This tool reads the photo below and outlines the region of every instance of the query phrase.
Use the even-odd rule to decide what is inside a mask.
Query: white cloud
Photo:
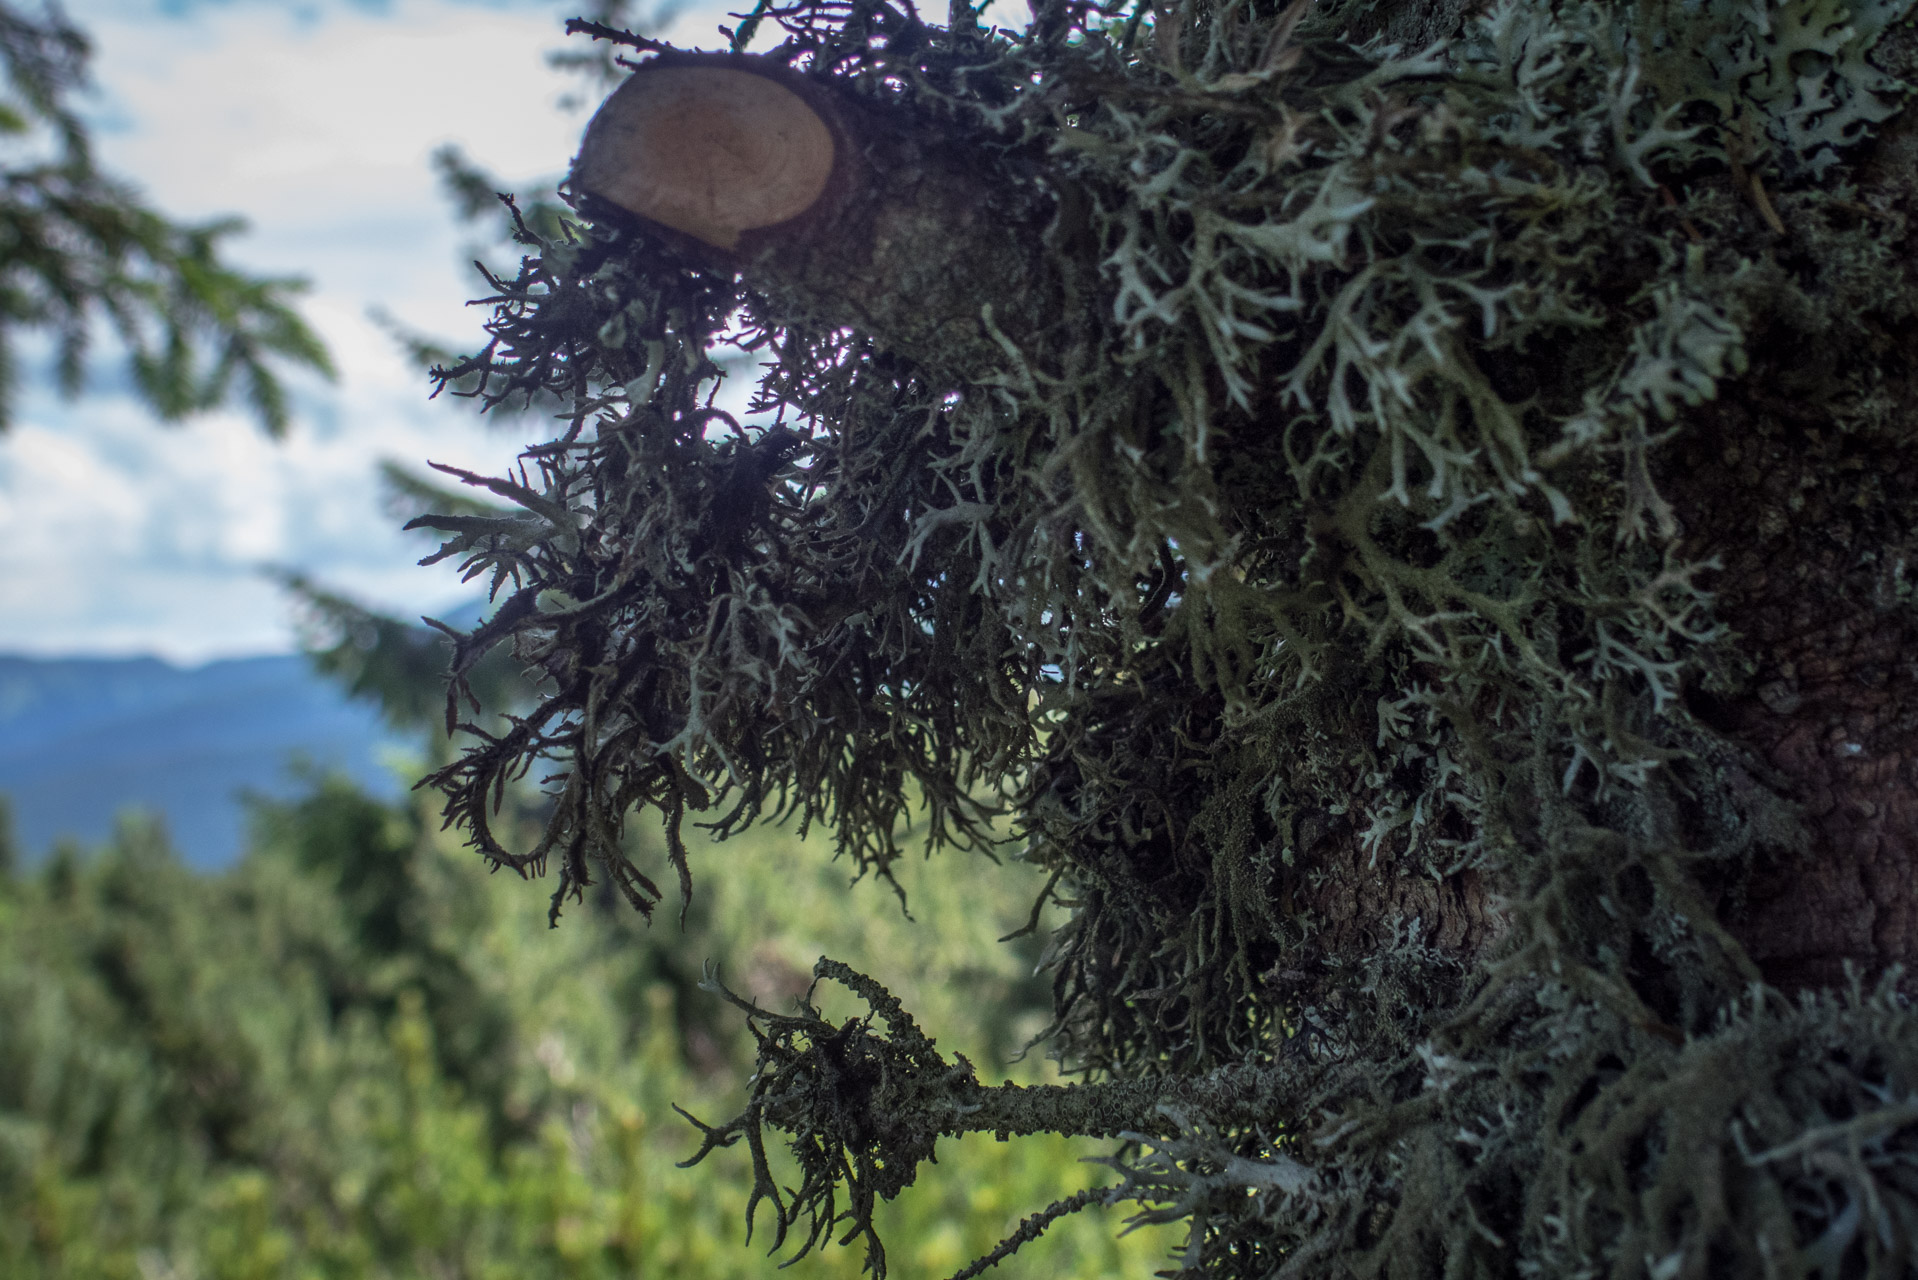
[[[41,653],[156,652],[180,661],[288,649],[293,642],[287,601],[258,571],[265,562],[294,566],[409,615],[445,606],[469,594],[449,573],[413,567],[428,545],[401,534],[380,507],[375,475],[379,459],[436,460],[497,472],[542,425],[532,420],[489,430],[463,405],[426,402],[427,384],[366,315],[377,304],[418,329],[472,344],[482,317],[463,303],[478,290],[428,161],[436,147],[453,141],[498,174],[521,181],[564,171],[584,120],[556,106],[575,81],[545,65],[545,54],[562,43],[563,4],[480,5],[449,0],[405,0],[381,7],[244,3],[210,6],[75,0],[67,10],[95,38],[101,159],[176,218],[242,214],[254,227],[230,252],[253,270],[304,275],[314,284],[304,310],[329,345],[341,373],[337,385],[302,384],[299,421],[290,439],[274,445],[238,414],[215,414],[174,429],[157,428],[111,380],[74,405],[36,389],[18,406],[14,431],[0,440],[0,650]],[[711,12],[681,20],[676,34],[712,28]]]
[[[478,288],[461,246],[473,237],[454,224],[428,164],[433,150],[450,141],[506,180],[526,181],[564,171],[586,118],[557,104],[584,84],[546,65],[545,54],[564,43],[560,23],[580,6],[555,0],[396,0],[392,3],[150,0],[68,0],[68,12],[95,37],[97,147],[104,162],[176,218],[242,214],[253,227],[229,252],[254,270],[307,276],[314,285],[304,310],[330,347],[341,373],[337,385],[302,384],[300,419],[289,441],[274,445],[232,413],[162,430],[110,384],[73,405],[36,390],[17,409],[17,427],[0,441],[0,651],[47,653],[156,652],[179,661],[289,649],[293,642],[287,601],[257,571],[263,562],[294,566],[408,615],[444,606],[468,594],[448,573],[414,568],[424,549],[380,509],[375,473],[379,459],[436,460],[497,472],[543,424],[527,420],[488,430],[463,404],[427,403],[425,381],[366,315],[379,305],[413,328],[473,346],[482,316],[463,304]],[[732,0],[710,0],[687,8],[665,33],[682,44],[712,46]],[[1023,0],[998,0],[988,20],[1023,21]]]

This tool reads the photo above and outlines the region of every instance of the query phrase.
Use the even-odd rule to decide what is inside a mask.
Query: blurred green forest
[[[852,884],[822,846],[776,830],[695,849],[695,860],[725,871],[705,877],[682,930],[665,912],[650,928],[611,897],[571,904],[555,930],[539,887],[490,876],[415,806],[383,804],[337,779],[313,777],[295,803],[255,802],[251,851],[227,872],[188,871],[154,825],[128,818],[105,849],[60,848],[30,868],[0,839],[0,1275],[12,1280],[267,1280],[666,1277],[703,1280],[773,1274],[764,1233],[747,1246],[740,1215],[750,1184],[747,1152],[723,1150],[689,1171],[673,1167],[697,1148],[674,1103],[710,1121],[736,1111],[752,1055],[742,1019],[698,986],[704,964],[766,1007],[788,1008],[822,952],[883,976],[945,1046],[969,1054],[988,1078],[1046,1079],[1050,1064],[1016,1051],[1045,1022],[1045,984],[1032,976],[1044,930],[1008,946],[994,941],[1024,924],[1036,885],[1025,867],[947,856],[901,868],[916,924],[882,883]],[[1030,1212],[1106,1177],[1084,1142],[972,1137],[942,1143],[938,1161],[881,1221],[896,1269],[937,1280],[988,1250]],[[1095,1209],[1066,1220],[999,1268],[1006,1277],[1145,1276],[1164,1266],[1172,1238],[1160,1227],[1114,1239],[1116,1225]],[[858,1275],[861,1249],[831,1247],[792,1266],[794,1278]]]

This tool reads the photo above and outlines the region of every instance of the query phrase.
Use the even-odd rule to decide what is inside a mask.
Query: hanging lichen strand
[[[523,508],[514,518],[424,517],[501,603],[458,647],[451,720],[470,664],[503,643],[544,680],[545,700],[433,779],[482,855],[529,876],[557,869],[554,911],[602,873],[648,914],[665,893],[622,836],[633,812],[658,810],[681,896],[695,891],[679,829],[691,809],[723,835],[767,818],[826,824],[856,868],[885,876],[915,819],[936,845],[983,845],[1006,810],[1071,918],[1052,944],[1060,1058],[1132,1091],[982,1092],[965,1062],[946,1062],[876,982],[824,965],[872,1003],[884,1029],[753,1011],[765,1058],[749,1111],[709,1137],[747,1140],[779,1225],[869,1239],[873,1199],[904,1189],[936,1138],[1017,1111],[1020,1130],[1144,1135],[1117,1198],[1193,1222],[1186,1266],[1211,1275],[1902,1275],[1918,1232],[1918,1032],[1889,991],[1786,1002],[1752,993],[1759,972],[1707,902],[1757,858],[1803,838],[1793,811],[1766,789],[1723,781],[1741,754],[1692,715],[1680,692],[1743,678],[1658,478],[1660,456],[1746,368],[1750,332],[1776,330],[1847,377],[1843,316],[1918,310],[1899,278],[1860,270],[1814,287],[1765,266],[1781,201],[1811,221],[1846,206],[1845,151],[1894,111],[1901,86],[1867,58],[1904,0],[1587,4],[1506,0],[1433,48],[1362,46],[1365,5],[1310,12],[1247,0],[1114,12],[1048,3],[1027,35],[928,26],[878,0],[761,8],[786,34],[770,61],[728,64],[800,81],[876,167],[859,225],[921,230],[922,242],[837,244],[819,219],[688,240],[586,196],[563,243],[533,237],[517,278],[497,281],[488,348],[442,378],[480,377],[485,401],[557,396],[567,429],[488,488]],[[1005,269],[953,270],[1001,253],[963,228],[939,239],[925,191],[965,191],[1006,210]],[[530,775],[552,800],[546,834],[530,849],[505,848],[486,820],[504,788]],[[1847,215],[1818,234],[1846,262],[1888,254],[1898,219]],[[729,349],[760,361],[761,380],[744,422],[715,402]],[[766,1127],[793,1135],[805,1184],[783,1194],[764,1156]],[[924,277],[889,293],[859,274],[888,252]]]

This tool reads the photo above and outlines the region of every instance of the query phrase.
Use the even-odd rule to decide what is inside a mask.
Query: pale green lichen
[[[867,97],[900,120],[1016,159],[1054,194],[1055,325],[1012,342],[992,376],[958,380],[672,257],[622,226],[580,224],[500,285],[492,348],[447,377],[481,376],[487,397],[549,393],[570,406],[567,431],[491,488],[526,509],[514,519],[428,518],[506,602],[461,648],[458,671],[501,642],[548,679],[546,702],[436,779],[484,855],[529,874],[559,861],[555,910],[602,866],[644,911],[663,895],[620,838],[635,807],[665,814],[673,868],[690,885],[679,823],[700,811],[723,833],[772,815],[827,823],[858,868],[886,874],[913,802],[927,806],[933,841],[984,842],[1001,799],[1071,917],[1049,949],[1058,1013],[1050,1046],[1072,1067],[1183,1093],[1172,1133],[1156,1129],[1121,1193],[1194,1221],[1186,1267],[1218,1275],[1900,1275],[1918,1218],[1907,1153],[1918,1045],[1890,993],[1790,1007],[1749,995],[1757,970],[1709,909],[1700,878],[1802,840],[1789,805],[1718,781],[1737,755],[1687,710],[1686,690],[1743,678],[1656,474],[1658,453],[1748,366],[1751,333],[1781,326],[1820,351],[1852,424],[1897,419],[1842,350],[1863,315],[1912,315],[1914,300],[1868,267],[1891,253],[1890,215],[1828,227],[1846,154],[1903,91],[1868,56],[1901,7],[1876,0],[1609,4],[1501,0],[1444,47],[1364,50],[1337,39],[1364,5],[1306,16],[1246,0],[1131,15],[1046,5],[1026,38],[931,29],[875,0],[845,6],[774,9],[795,66]],[[715,1134],[797,1134],[807,1186],[779,1219],[871,1237],[871,1198],[900,1191],[946,1121],[910,1117],[879,1149],[818,1055],[839,1036],[903,1099],[971,1087],[889,1012],[888,1036],[756,1012],[778,1096]],[[1502,943],[1475,969],[1415,911],[1383,920],[1366,946],[1325,947],[1351,876],[1426,886],[1476,876],[1506,903]],[[500,787],[537,767],[553,802],[546,837],[525,853],[502,848],[486,824]],[[767,359],[752,425],[712,407],[722,342]],[[1818,279],[1780,265],[1770,237],[1781,207],[1820,249]],[[1081,1093],[1021,1102],[1060,1132],[1105,1132]],[[1264,1069],[1253,1113],[1230,1072]]]

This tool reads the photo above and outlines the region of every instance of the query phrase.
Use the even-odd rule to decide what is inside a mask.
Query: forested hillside
[[[292,757],[347,774],[376,793],[390,797],[402,790],[381,763],[382,745],[394,739],[376,710],[355,703],[296,655],[273,655],[177,667],[156,658],[117,659],[0,657],[0,790],[12,803],[16,838],[31,859],[64,836],[95,844],[111,836],[115,815],[132,807],[164,819],[170,839],[185,861],[199,867],[226,866],[240,855],[245,840],[243,790],[283,796],[298,790],[287,766]]]
[[[697,1149],[675,1102],[710,1121],[736,1110],[751,1052],[740,1024],[698,987],[704,961],[770,1008],[788,1008],[821,950],[901,974],[929,1029],[994,1074],[1044,1018],[1044,986],[1030,977],[1038,944],[992,945],[1022,923],[1033,885],[949,858],[900,869],[923,925],[905,920],[882,885],[860,884],[848,911],[844,866],[797,854],[786,832],[694,851],[697,859],[728,864],[723,886],[696,899],[683,932],[664,922],[650,931],[600,899],[571,906],[563,929],[548,929],[544,896],[485,874],[416,815],[334,779],[294,803],[258,805],[247,856],[218,876],[189,871],[155,830],[131,822],[93,856],[67,851],[26,870],[11,856],[0,886],[0,1269],[11,1280],[290,1280],[309,1277],[724,1277],[765,1275],[770,1223],[744,1248],[737,1210],[751,1182],[746,1152],[722,1152],[688,1172],[671,1167]],[[980,1137],[949,1144],[890,1218],[894,1254],[913,1274],[948,1275],[1001,1239],[1028,1210],[1100,1178],[1065,1142],[1000,1144]],[[1062,1228],[1007,1266],[1009,1276],[1143,1276],[1164,1265],[1169,1240],[1152,1229],[1113,1241],[1115,1222],[1087,1218]],[[798,1276],[857,1276],[860,1250],[829,1248],[795,1267]],[[1038,1062],[1002,1068],[1021,1079],[1042,1078]]]

